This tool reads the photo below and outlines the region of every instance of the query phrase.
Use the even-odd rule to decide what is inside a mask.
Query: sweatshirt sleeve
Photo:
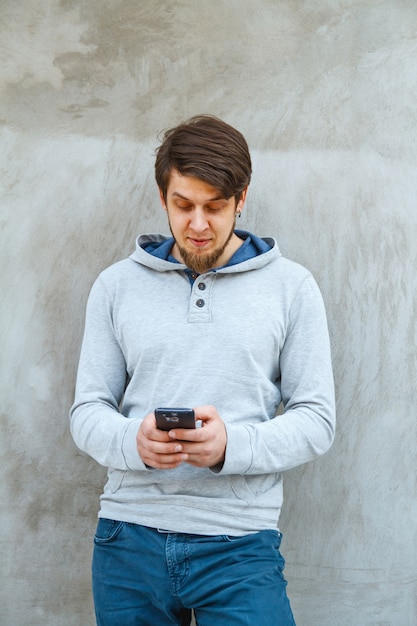
[[[131,469],[135,470],[146,469],[136,449],[136,434],[142,420],[137,418],[127,418],[120,413],[119,406],[124,393],[126,381],[126,362],[122,351],[114,332],[112,299],[109,295],[100,277],[93,286],[87,304],[85,328],[79,363],[74,404],[70,411],[70,421],[71,433],[77,446],[104,466],[122,470]]]
[[[270,420],[252,424],[227,426],[228,437],[225,462],[221,474],[258,474],[284,471],[312,460],[327,451],[334,440],[335,428],[335,407],[334,388],[329,337],[326,315],[320,290],[310,274],[301,284],[290,306],[289,319],[285,340],[279,357],[280,375],[276,383],[280,389],[284,412]]]

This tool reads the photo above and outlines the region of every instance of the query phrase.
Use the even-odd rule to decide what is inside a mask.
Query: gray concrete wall
[[[333,347],[339,422],[337,441],[326,457],[287,474],[286,507],[281,520],[290,592],[298,626],[414,626],[417,622],[416,373],[417,157],[417,4],[411,0],[213,0],[209,1],[125,0],[2,0],[0,7],[1,231],[1,346],[0,623],[6,626],[92,626],[89,567],[98,499],[105,472],[75,449],[68,431],[67,411],[71,403],[87,293],[99,270],[130,252],[137,232],[166,230],[153,179],[153,152],[158,132],[195,113],[208,112],[219,115],[245,132],[254,153],[254,179],[242,227],[277,236],[284,254],[308,266],[319,280],[327,306]]]

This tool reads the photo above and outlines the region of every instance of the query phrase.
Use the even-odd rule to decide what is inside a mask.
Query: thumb
[[[218,418],[219,416],[215,407],[211,405],[204,405],[206,406],[195,407],[194,409],[196,422],[199,421],[206,423],[208,423],[213,420]]]

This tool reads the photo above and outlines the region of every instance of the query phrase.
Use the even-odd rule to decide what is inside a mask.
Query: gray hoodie
[[[162,235],[139,236],[134,254],[101,273],[90,292],[74,402],[71,411],[71,431],[77,446],[109,469],[98,516],[174,531],[210,535],[239,535],[277,527],[282,501],[282,472],[311,460],[327,451],[334,439],[335,417],[333,378],[326,316],[319,288],[307,269],[282,257],[274,239],[266,239],[271,249],[249,260],[200,275],[191,286],[184,265],[156,257],[145,250],[147,244],[166,240]],[[185,463],[175,470],[148,469],[136,450],[136,435],[143,418],[159,406],[197,406],[213,404],[225,423],[227,434],[226,458],[222,468],[197,468]]]

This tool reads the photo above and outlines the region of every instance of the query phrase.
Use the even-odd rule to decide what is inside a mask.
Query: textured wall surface
[[[1,180],[0,235],[1,358],[0,608],[0,624],[7,626],[93,626],[90,592],[90,555],[104,470],[76,450],[69,435],[67,414],[72,398],[87,292],[99,270],[130,252],[137,232],[166,230],[153,179],[153,154],[160,131],[195,113],[212,112],[237,126],[246,136],[253,151],[254,177],[241,227],[276,236],[285,255],[310,267],[320,284],[327,307],[333,348],[338,407],[338,440],[325,458],[287,473],[285,509],[281,518],[290,594],[298,626],[414,626],[417,622],[417,487],[416,482],[417,310],[417,4],[411,0],[218,0],[195,2],[191,0],[42,0],[3,0],[0,5],[0,143]]]

